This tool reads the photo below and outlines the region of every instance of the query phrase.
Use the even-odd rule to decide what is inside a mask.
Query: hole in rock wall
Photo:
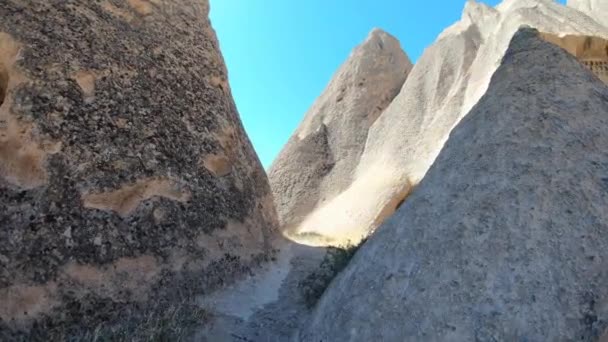
[[[568,35],[561,37],[557,35],[546,33],[540,33],[541,38],[564,49],[574,56],[585,66],[606,84],[608,84],[608,40],[599,37],[589,36]]]

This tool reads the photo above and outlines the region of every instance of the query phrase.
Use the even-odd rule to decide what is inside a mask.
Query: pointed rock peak
[[[384,38],[385,37],[389,37],[396,40],[394,37],[382,29],[376,27],[372,29],[368,35],[368,39],[370,39],[376,37]]]
[[[540,4],[555,4],[555,0],[504,0],[496,6],[496,9],[504,13],[519,8],[532,7],[536,6]]]
[[[351,61],[378,55],[387,56],[393,56],[399,60],[399,64],[404,63],[408,72],[411,68],[413,66],[409,57],[402,47],[398,39],[380,28],[373,28],[364,41],[353,50],[349,59]]]
[[[396,48],[401,50],[401,46],[399,40],[390,34],[379,28],[373,28],[368,35],[364,42],[361,44],[360,48],[367,47],[371,47],[382,50],[388,48]]]
[[[438,36],[438,41],[448,36],[460,34],[468,29],[472,25],[476,25],[480,30],[485,37],[486,28],[490,28],[494,26],[485,24],[487,22],[496,22],[500,15],[499,11],[483,3],[472,0],[467,0],[462,13],[461,20],[448,27]]]
[[[483,3],[478,2],[475,0],[467,0],[464,8],[462,17],[463,19],[468,18],[472,21],[475,22],[480,19],[486,18],[490,16],[494,16],[498,15],[498,11],[491,7]]]

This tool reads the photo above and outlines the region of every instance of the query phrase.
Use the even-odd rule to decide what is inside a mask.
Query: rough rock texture
[[[410,73],[400,92],[369,129],[365,146],[348,187],[316,208],[296,229],[300,234],[323,235],[339,240],[353,239],[366,235],[394,211],[422,179],[443,146],[451,130],[459,121],[477,102],[486,91],[491,77],[498,66],[514,33],[523,25],[528,25],[548,34],[559,35],[579,35],[584,46],[587,38],[598,41],[608,38],[608,30],[605,18],[601,23],[575,9],[561,5],[551,0],[506,0],[495,8],[472,1],[467,1],[461,20],[445,30],[434,44],[426,49]],[[606,66],[601,60],[593,60],[589,67],[598,72]]]
[[[363,43],[353,51],[347,61],[343,64],[325,90],[306,115],[303,121],[287,144],[273,163],[269,171],[269,175],[283,229],[289,231],[300,223],[309,213],[347,188],[352,180],[352,174],[358,163],[366,142],[368,130],[397,94],[412,67],[411,63],[395,38],[378,29],[374,29]]]
[[[88,339],[95,328],[102,336],[112,327],[125,328],[141,326],[176,307],[190,311],[189,299],[225,284],[271,254],[270,240],[278,222],[267,179],[242,127],[227,84],[227,74],[214,33],[207,18],[208,0],[138,0],[72,1],[5,0],[0,3],[0,219],[0,340],[61,340],[70,336]]]
[[[608,88],[573,57],[558,47],[540,39],[537,31],[525,28],[516,34],[485,95],[466,117],[453,130],[448,141],[424,179],[395,215],[379,228],[323,296],[310,323],[298,337],[302,341],[594,341],[608,325],[608,162]]]

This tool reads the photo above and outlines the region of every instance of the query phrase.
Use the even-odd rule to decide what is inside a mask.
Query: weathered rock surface
[[[4,0],[0,5],[0,222],[0,340],[61,340],[73,337],[91,339],[92,334],[114,340],[122,330],[130,333],[150,322],[162,322],[169,317],[186,320],[175,324],[185,330],[188,322],[201,323],[189,301],[194,295],[201,295],[227,283],[272,253],[270,241],[278,223],[268,181],[240,122],[227,82],[227,73],[208,17],[208,0],[144,0],[68,1]]]
[[[524,28],[515,35],[486,93],[467,116],[454,128],[445,146],[421,183],[396,214],[377,230],[323,296],[311,321],[298,337],[304,341],[594,341],[608,325],[608,170],[608,87],[564,50],[541,39],[537,31]]]
[[[269,171],[269,176],[283,228],[288,231],[293,230],[308,215],[348,187],[365,146],[368,131],[382,112],[398,93],[412,67],[411,63],[395,38],[378,29],[374,29],[363,43],[355,49],[338,71],[323,93],[315,102],[290,140],[273,163]]]
[[[599,22],[605,22],[608,15],[608,3],[604,0],[568,0],[567,3],[568,6],[575,8],[584,13],[595,19]]]
[[[506,0],[495,8],[472,1],[467,1],[461,20],[444,31],[433,45],[426,49],[411,71],[400,92],[369,129],[365,146],[347,187],[315,208],[296,229],[302,235],[321,235],[337,241],[353,240],[366,235],[391,215],[421,180],[445,143],[450,131],[475,104],[486,91],[491,77],[498,66],[514,33],[523,25],[529,25],[551,35],[579,35],[577,46],[584,46],[587,38],[598,42],[608,38],[608,31],[605,20],[598,22],[578,10],[558,4],[552,0]],[[600,75],[606,65],[603,57],[591,60],[589,66]],[[311,177],[306,174],[297,173],[300,178]],[[586,52],[599,52],[596,48]]]

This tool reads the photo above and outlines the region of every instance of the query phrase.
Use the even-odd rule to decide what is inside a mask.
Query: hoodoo
[[[396,39],[380,29],[374,29],[363,43],[355,49],[334,76],[324,92],[315,102],[296,131],[270,168],[269,176],[283,229],[292,238],[314,244],[335,241],[339,234],[337,225],[329,215],[323,225],[332,231],[325,232],[311,231],[301,228],[301,224],[312,213],[319,210],[350,186],[354,178],[354,173],[364,150],[369,131],[384,110],[399,92],[412,67],[412,65]]]

